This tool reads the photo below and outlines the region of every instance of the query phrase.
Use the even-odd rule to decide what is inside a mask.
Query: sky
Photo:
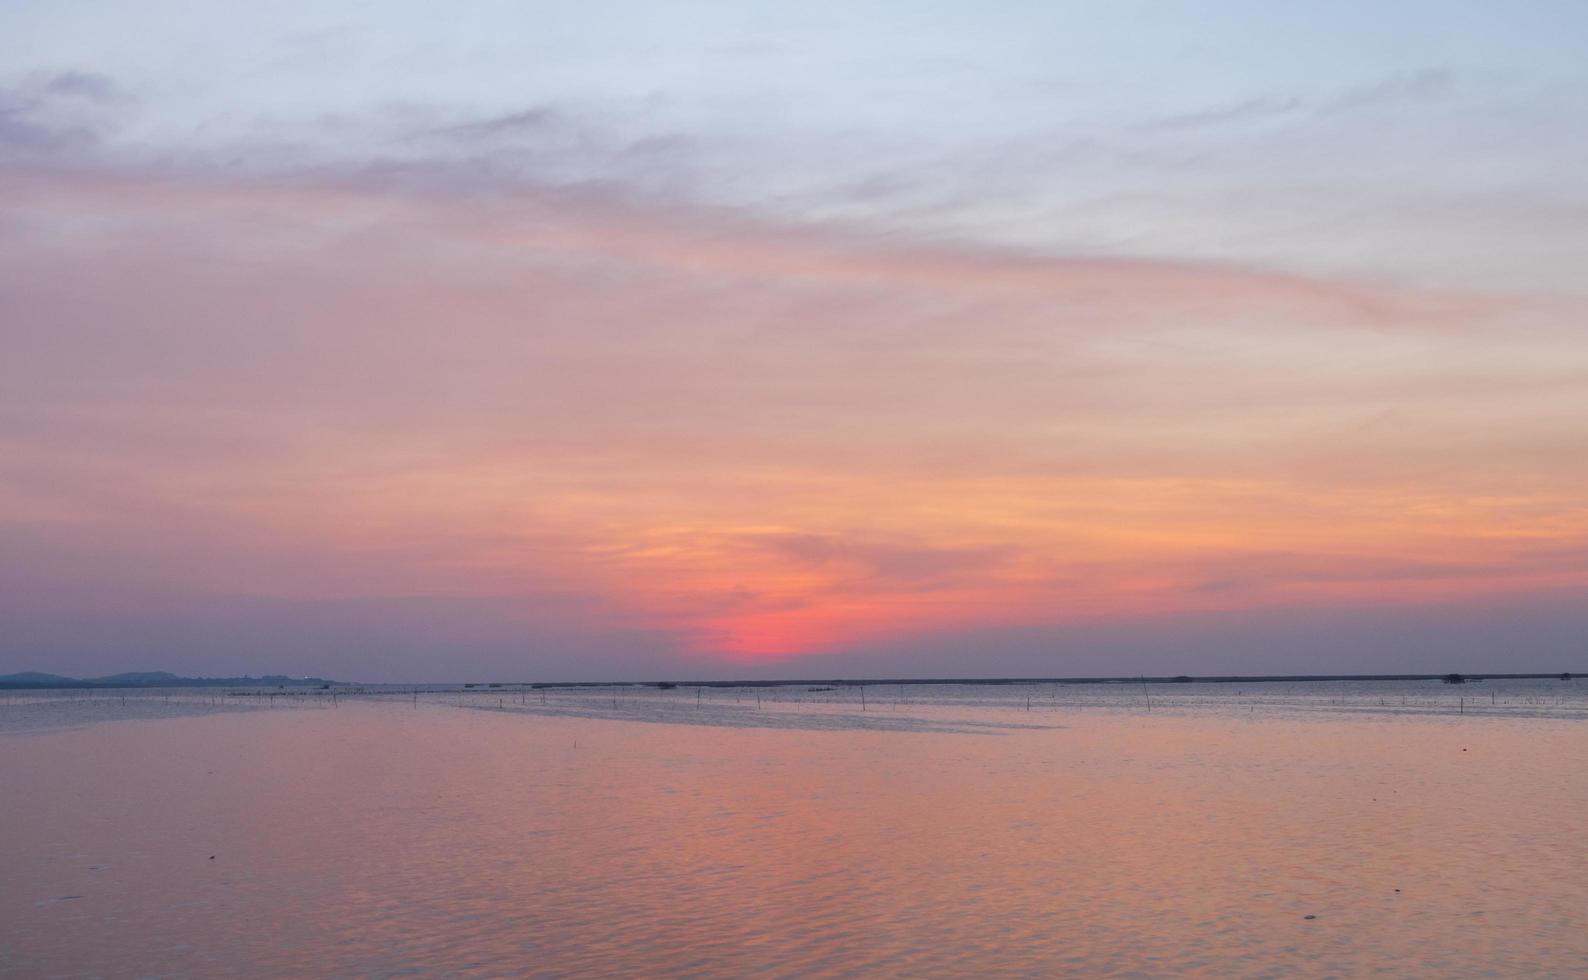
[[[0,671],[305,674],[382,681],[1588,670],[1588,35],[1583,3],[958,2],[256,3],[0,0]]]

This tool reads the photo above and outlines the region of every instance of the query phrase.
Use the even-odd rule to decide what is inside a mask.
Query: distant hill
[[[34,671],[0,675],[0,688],[10,689],[25,688],[92,688],[193,687],[319,687],[346,683],[314,677],[291,677],[280,675],[229,677],[186,677],[163,671],[147,672],[129,672],[93,678],[76,678]]]
[[[169,672],[156,671],[154,672],[126,672],[113,675],[83,679],[87,683],[109,686],[167,686],[205,680],[201,678],[185,678]]]
[[[32,671],[0,676],[0,685],[15,686],[56,686],[63,683],[73,684],[78,683],[75,679],[59,675]]]

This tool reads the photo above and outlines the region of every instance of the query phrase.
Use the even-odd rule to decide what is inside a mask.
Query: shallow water
[[[1588,851],[1579,834],[1588,798],[1588,728],[1580,681],[1466,685],[1178,685],[1141,689],[881,688],[813,690],[386,691],[325,701],[309,695],[192,716],[89,724],[117,714],[91,697],[54,701],[54,724],[27,699],[0,699],[0,713],[28,711],[28,727],[62,730],[0,737],[0,975],[805,975],[1579,975],[1588,971]]]
[[[0,736],[45,732],[115,721],[174,718],[242,711],[264,710],[276,707],[330,707],[323,699],[265,693],[188,688],[167,690],[20,690],[0,691]]]

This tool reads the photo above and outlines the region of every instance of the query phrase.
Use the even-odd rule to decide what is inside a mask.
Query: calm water
[[[1581,975],[1588,972],[1588,683],[1190,686],[1153,688],[1150,713],[1140,688],[868,688],[863,710],[856,690],[697,691],[389,691],[352,697],[226,698],[207,693],[0,696],[0,873],[0,975],[804,975]]]

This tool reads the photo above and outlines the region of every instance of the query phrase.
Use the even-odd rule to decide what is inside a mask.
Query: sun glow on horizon
[[[1405,64],[1443,51],[1404,13],[1373,13],[1384,34],[1345,33],[1356,55],[1272,67],[1271,48],[1199,18],[1158,34],[1134,19],[1120,27],[1187,77],[1144,80],[1063,30],[1033,59],[1025,35],[910,34],[941,53],[976,44],[977,81],[890,56],[897,86],[791,51],[787,66],[725,24],[719,46],[672,36],[698,75],[569,14],[626,55],[596,64],[592,48],[482,61],[394,10],[379,27],[436,47],[447,99],[380,59],[319,65],[297,31],[264,36],[214,62],[171,40],[190,28],[158,17],[129,44],[148,56],[95,69],[69,19],[41,9],[0,40],[20,69],[0,82],[0,606],[13,631],[0,655],[125,658],[124,643],[206,657],[248,642],[350,661],[385,677],[384,649],[411,651],[390,676],[424,675],[429,660],[607,676],[678,664],[739,665],[842,656],[908,670],[910,646],[935,637],[1028,636],[1074,624],[1099,633],[1159,617],[1397,607],[1427,609],[1418,657],[1437,656],[1440,612],[1588,595],[1588,300],[1580,286],[1582,169],[1562,166],[1588,139],[1577,105],[1588,88],[1575,47],[1472,45],[1472,72]],[[1230,55],[1212,68],[1182,58],[1189,34]],[[316,91],[268,84],[297,60]],[[318,24],[318,11],[285,5],[279,16]]]

